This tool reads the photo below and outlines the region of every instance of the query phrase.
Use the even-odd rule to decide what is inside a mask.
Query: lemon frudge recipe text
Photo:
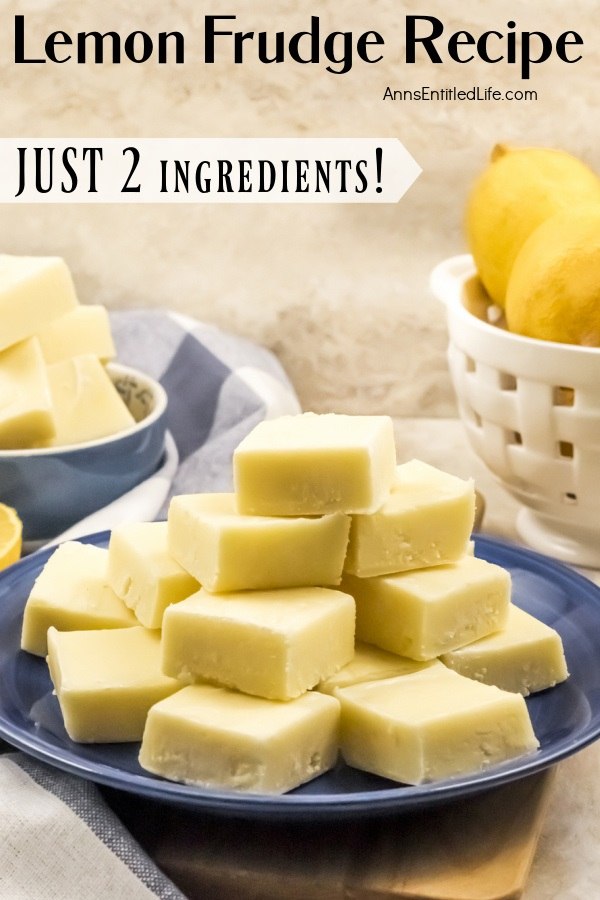
[[[504,64],[516,67],[521,78],[530,79],[534,67],[553,58],[569,65],[582,60],[583,36],[571,29],[553,37],[542,30],[522,31],[513,19],[477,33],[462,29],[452,31],[438,17],[423,15],[404,16],[403,41],[396,38],[391,41],[374,28],[358,34],[342,28],[325,33],[319,16],[312,15],[305,29],[291,33],[283,29],[254,30],[252,23],[233,14],[204,15],[201,30],[189,42],[193,45],[192,56],[205,64],[233,63],[240,65],[245,63],[318,65],[330,74],[341,75],[349,73],[356,64],[377,64],[387,56],[408,65],[423,61],[436,65],[453,64],[465,65],[477,59],[491,65]],[[66,64],[109,64],[132,63],[184,64],[188,58],[188,40],[184,33],[176,29],[152,34],[140,28],[123,35],[117,30],[72,32],[64,22],[46,36],[29,27],[23,14],[14,17],[14,63],[19,65]]]

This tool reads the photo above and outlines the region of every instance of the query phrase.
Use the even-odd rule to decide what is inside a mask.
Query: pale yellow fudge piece
[[[417,672],[425,668],[442,665],[439,660],[417,661],[383,650],[372,645],[357,641],[355,645],[355,652],[351,661],[336,673],[318,684],[316,689],[322,692],[335,695],[338,689],[363,682],[383,679]]]
[[[65,446],[102,438],[125,430],[135,425],[135,420],[97,357],[87,354],[49,365],[47,369],[56,423],[56,434],[47,444],[53,446]]]
[[[205,588],[213,592],[314,585],[336,585],[340,583],[351,519],[339,512],[319,517],[296,517],[243,516],[237,513],[235,495],[231,493],[177,495],[171,502],[168,514],[170,551],[180,564],[200,581]]]
[[[353,516],[345,568],[347,572],[362,577],[386,574],[432,566],[455,561],[465,553],[473,526],[475,507],[475,494],[473,482],[456,477],[418,460],[413,460],[397,467],[390,495],[374,514]]]
[[[507,624],[504,629],[442,656],[442,663],[465,676],[487,684],[492,684],[504,690],[521,693],[525,696],[554,686],[569,677],[561,637],[555,630],[511,603]]]
[[[0,350],[33,335],[49,321],[68,312],[78,303],[70,271],[62,259],[54,257],[35,257],[0,255]]]
[[[433,658],[500,629],[506,624],[510,600],[511,582],[509,571],[469,554],[454,563],[392,575],[370,578],[344,577],[341,588],[354,596],[356,603],[356,638],[397,654],[420,660]]]
[[[25,606],[21,642],[22,649],[40,656],[45,656],[47,652],[47,630],[51,625],[62,631],[119,628],[138,625],[137,619],[107,584],[108,550],[75,541],[62,544],[54,551],[35,581]]]
[[[48,665],[67,733],[74,742],[99,743],[141,741],[147,714],[150,707],[181,688],[179,682],[162,674],[160,667],[160,633],[137,626],[132,628],[62,632],[52,627],[48,630]]]
[[[163,672],[184,681],[206,679],[248,693],[271,699],[288,700],[298,696],[345,665],[353,657],[355,608],[353,599],[344,593],[326,588],[309,587],[221,594],[212,594],[204,590],[166,609],[163,620]]]
[[[150,629],[161,628],[164,611],[170,604],[178,602],[198,591],[200,585],[188,572],[184,570],[168,551],[166,522],[125,523],[114,528],[111,534],[108,551],[108,583],[115,592],[135,614],[140,623]]]
[[[331,697],[311,692],[284,703],[247,695],[212,685],[188,686],[152,707],[149,713],[139,755],[140,765],[151,772],[169,779],[206,788],[265,794],[282,794],[316,777],[334,765],[338,756],[339,702]]]
[[[39,343],[35,338],[28,338],[0,352],[0,449],[26,448],[38,441],[51,438],[55,432],[55,423],[50,390],[45,367]]]
[[[481,772],[494,765],[535,751],[539,745],[533,730],[526,705],[522,696],[468,679],[442,666],[426,668],[413,674],[358,684],[337,690],[336,695],[341,704],[341,752],[347,764],[406,784],[418,784],[454,776]]]
[[[358,416],[305,413],[263,421],[239,444],[234,453],[234,480],[239,511],[246,514],[282,516],[295,515],[316,515],[338,511],[346,513],[369,513],[378,509],[388,495],[395,473],[396,460],[392,420],[386,416]]]
[[[97,356],[103,363],[115,358],[116,351],[111,331],[108,310],[103,305],[79,305],[61,317],[53,320],[37,333],[46,363],[51,364],[76,356],[90,354]]]

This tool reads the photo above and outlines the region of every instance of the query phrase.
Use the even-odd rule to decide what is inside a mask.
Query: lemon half
[[[0,503],[0,569],[4,569],[20,559],[22,548],[22,523],[15,510],[7,505]]]

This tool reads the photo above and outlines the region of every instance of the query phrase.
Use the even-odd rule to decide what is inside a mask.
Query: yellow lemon
[[[558,342],[600,347],[600,204],[557,214],[538,227],[524,244],[515,262],[508,286],[505,311],[509,330],[531,337]]]
[[[22,547],[22,523],[15,510],[8,506],[0,503],[0,569],[6,568],[20,558]]]
[[[489,295],[496,304],[503,307],[510,273],[517,255],[526,240],[537,226],[554,214],[583,202],[597,199],[600,203],[600,178],[582,162],[568,153],[558,150],[542,148],[514,148],[498,145],[492,153],[491,162],[474,184],[467,203],[466,224],[467,241],[481,280]]]

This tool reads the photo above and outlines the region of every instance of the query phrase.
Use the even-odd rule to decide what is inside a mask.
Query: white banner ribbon
[[[338,138],[179,139],[73,138],[45,139],[14,138],[0,140],[0,204],[78,203],[397,203],[418,177],[422,169],[398,139]]]

